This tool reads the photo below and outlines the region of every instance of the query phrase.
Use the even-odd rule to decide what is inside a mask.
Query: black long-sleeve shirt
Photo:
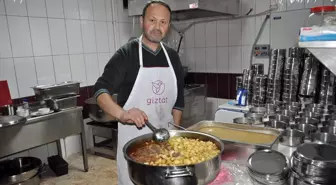
[[[95,97],[97,98],[100,94],[105,93],[113,94],[118,93],[118,105],[123,106],[126,102],[130,94],[135,82],[140,67],[139,62],[139,54],[138,50],[139,46],[139,39],[134,39],[126,44],[117,51],[112,57],[105,67],[104,71],[102,75],[97,81],[94,86]],[[183,110],[184,106],[184,78],[183,69],[177,52],[165,44],[164,46],[170,58],[176,76],[178,89],[177,99],[175,103],[174,109]],[[146,45],[142,44],[143,58],[143,67],[169,67],[168,63],[163,50],[160,46],[156,51],[153,51],[149,48]]]

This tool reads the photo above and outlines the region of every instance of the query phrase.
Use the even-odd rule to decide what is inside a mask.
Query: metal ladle
[[[159,142],[163,142],[167,141],[170,137],[170,135],[167,129],[161,128],[158,129],[153,126],[149,121],[146,121],[146,124],[153,132],[154,133],[153,136],[154,141]]]

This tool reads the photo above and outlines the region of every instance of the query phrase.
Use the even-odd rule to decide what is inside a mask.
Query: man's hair
[[[161,0],[152,0],[148,2],[143,9],[142,16],[144,18],[146,14],[146,12],[148,8],[151,4],[159,4],[167,8],[170,14],[170,21],[171,23],[172,13],[170,6],[168,4]]]

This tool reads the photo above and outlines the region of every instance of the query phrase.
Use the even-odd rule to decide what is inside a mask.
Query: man
[[[117,157],[119,185],[126,185],[133,184],[129,178],[127,166],[122,150],[125,144],[130,140],[138,136],[153,132],[144,124],[147,120],[155,126],[159,128],[165,128],[172,127],[167,123],[172,122],[176,124],[180,124],[182,113],[184,106],[184,91],[183,93],[184,82],[183,69],[177,52],[161,42],[166,35],[169,29],[171,21],[171,10],[169,6],[163,2],[159,1],[151,1],[144,7],[140,22],[143,30],[143,34],[139,39],[135,39],[129,42],[117,51],[105,67],[104,73],[98,80],[95,85],[95,95],[98,105],[107,113],[115,117],[119,120],[118,127],[118,142]],[[118,103],[114,102],[110,96],[115,93],[118,93]]]

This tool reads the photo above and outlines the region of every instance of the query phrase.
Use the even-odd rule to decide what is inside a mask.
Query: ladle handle
[[[186,130],[187,129],[183,127],[175,124],[176,123],[170,122],[168,123],[182,130]]]
[[[146,125],[154,132],[156,131],[156,128],[148,121],[146,121]]]

